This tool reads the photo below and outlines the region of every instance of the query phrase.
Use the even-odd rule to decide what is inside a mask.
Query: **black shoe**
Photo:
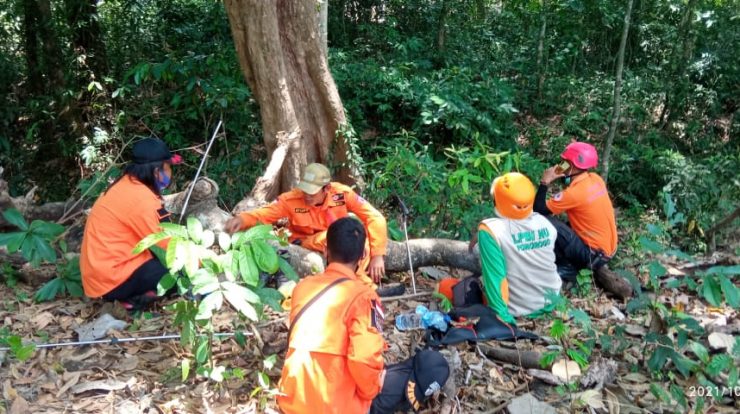
[[[405,285],[398,283],[393,284],[389,284],[377,289],[376,292],[379,297],[390,297],[403,295],[405,292]]]

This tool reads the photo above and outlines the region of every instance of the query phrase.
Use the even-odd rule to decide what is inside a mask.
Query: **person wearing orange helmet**
[[[523,174],[512,172],[496,178],[491,185],[491,193],[494,203],[496,216],[482,221],[479,226],[477,240],[480,252],[484,295],[488,304],[504,322],[515,323],[514,317],[530,314],[545,306],[545,293],[552,292],[559,293],[562,282],[557,272],[554,252],[556,232],[552,224],[543,216],[533,211],[535,192],[534,187],[530,180]]]
[[[579,269],[587,268],[596,271],[606,270],[606,264],[616,252],[618,241],[614,209],[605,183],[599,175],[590,171],[598,165],[598,153],[593,145],[582,142],[571,142],[561,154],[562,163],[544,170],[535,199],[534,210],[545,216],[557,215],[563,213],[568,216],[569,225],[553,217],[548,217],[557,230],[556,252],[558,271],[564,280],[574,281]],[[561,179],[567,187],[547,200],[548,187],[557,179]]]

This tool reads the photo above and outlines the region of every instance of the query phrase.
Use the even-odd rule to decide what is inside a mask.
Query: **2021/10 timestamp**
[[[690,386],[688,389],[688,397],[705,397],[720,398],[725,396],[732,397],[740,397],[740,386],[731,387],[723,386],[709,386],[699,385],[697,386]]]

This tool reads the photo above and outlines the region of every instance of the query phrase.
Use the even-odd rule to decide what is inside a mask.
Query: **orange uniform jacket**
[[[126,281],[138,267],[153,257],[149,250],[137,255],[132,254],[133,247],[147,235],[160,231],[160,221],[166,220],[169,215],[164,208],[160,197],[145,185],[127,175],[116,183],[96,201],[86,222],[81,250],[80,263],[83,286],[86,296],[93,298],[102,297]],[[168,239],[159,243],[160,247],[167,249]]]
[[[598,174],[587,172],[575,177],[570,185],[561,192],[556,194],[546,202],[547,208],[554,214],[566,213],[571,226],[576,234],[592,249],[600,250],[610,257],[616,252],[618,239],[613,206],[603,179]]]
[[[386,221],[382,214],[349,187],[340,183],[332,182],[329,186],[328,194],[323,204],[319,206],[310,206],[305,203],[302,191],[297,189],[281,194],[275,202],[262,208],[240,214],[242,221],[242,228],[249,228],[259,223],[271,224],[284,217],[289,218],[289,229],[292,234],[291,241],[300,240],[303,247],[323,253],[326,243],[326,231],[333,222],[341,218],[347,217],[350,212],[354,213],[363,222],[368,234],[371,256],[385,255],[387,246],[387,226]]]
[[[305,278],[294,288],[290,318],[291,323],[306,303],[325,287],[338,278],[350,278],[351,280],[335,285],[309,307],[300,318],[293,330],[279,386],[280,394],[277,399],[281,411],[286,414],[335,414],[367,413],[374,397],[381,391],[380,375],[384,367],[382,352],[385,346],[381,333],[383,316],[379,298],[375,292],[357,279],[351,269],[336,263],[331,263],[323,274]]]

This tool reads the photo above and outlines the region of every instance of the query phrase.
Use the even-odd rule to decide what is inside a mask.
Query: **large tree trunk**
[[[324,52],[321,45],[315,0],[224,0],[241,68],[245,78],[260,108],[264,142],[271,160],[268,169],[278,172],[268,178],[247,197],[262,202],[273,199],[281,192],[288,190],[297,184],[304,166],[312,162],[341,166],[336,179],[351,185],[358,177],[358,169],[347,157],[348,147],[343,136],[338,136],[337,132],[346,122],[345,113]],[[245,207],[241,202],[237,210]]]
[[[25,54],[28,78],[27,89],[33,95],[42,93],[44,88],[42,67],[40,63],[40,59],[37,36],[38,32],[38,5],[35,0],[23,0],[23,7],[24,19],[23,21]]]
[[[107,70],[107,66],[105,54],[105,48],[102,39],[101,29],[98,21],[97,4],[97,0],[65,0],[65,8],[67,21],[72,32],[72,42],[75,50],[75,55],[84,57],[85,62],[97,79],[101,79]]]
[[[613,141],[617,127],[621,108],[621,90],[622,76],[626,43],[629,31],[631,13],[633,4],[633,0],[629,0],[625,14],[623,29],[618,56],[615,79],[613,111],[609,129],[603,153],[603,175],[604,181],[608,181],[610,155]]]
[[[537,99],[541,104],[543,93],[544,83],[546,71],[545,69],[546,65],[544,61],[544,51],[547,25],[546,4],[545,0],[540,0],[540,18],[541,18],[537,52],[537,70],[538,74],[537,83]]]

